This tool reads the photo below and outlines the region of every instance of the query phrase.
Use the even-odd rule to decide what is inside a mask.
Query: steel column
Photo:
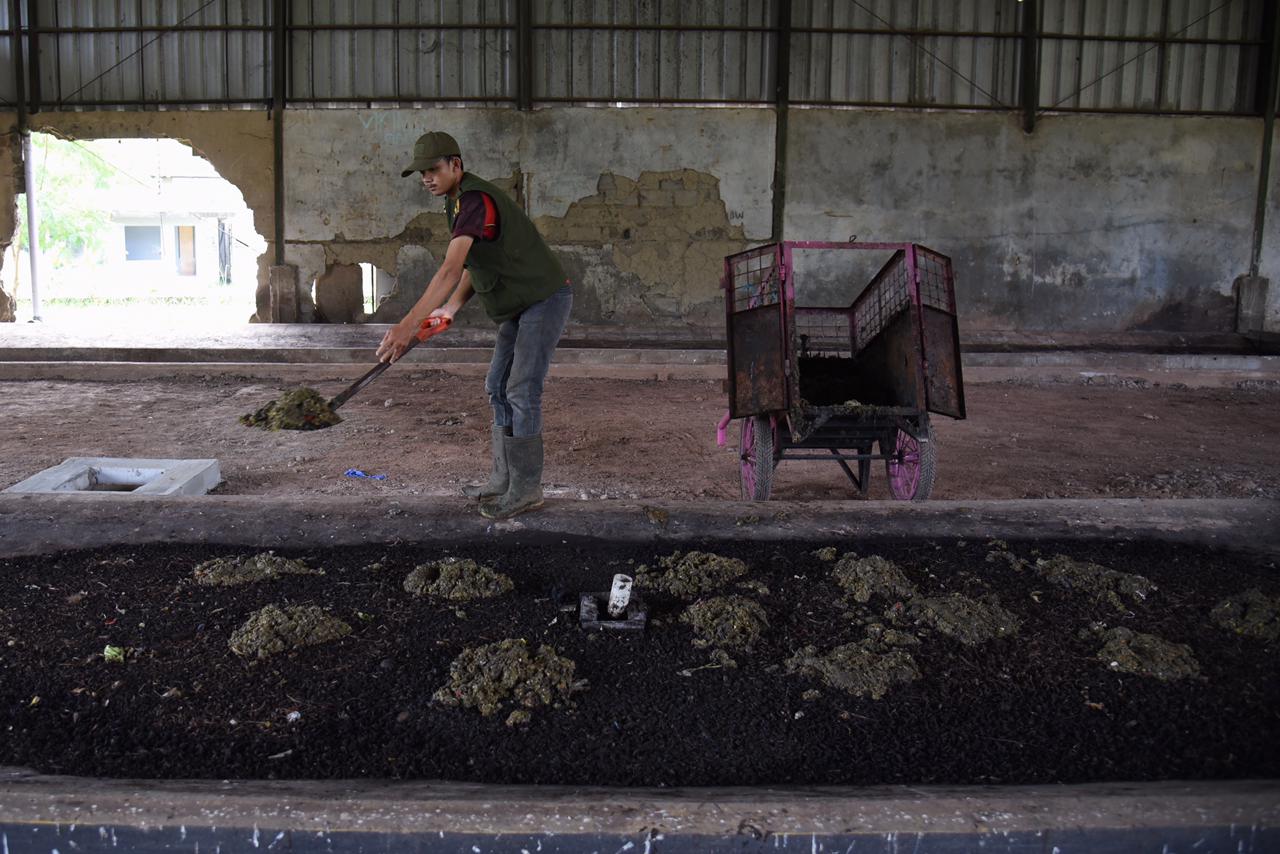
[[[1034,131],[1039,93],[1039,41],[1038,0],[1025,0],[1020,4],[1022,11],[1022,44],[1020,77],[1021,85],[1021,107],[1023,115],[1023,131],[1029,134]]]
[[[775,110],[776,114],[775,131],[775,159],[772,192],[772,242],[784,240],[784,228],[786,197],[786,164],[790,98],[790,60],[792,9],[791,0],[778,0],[775,34]]]
[[[25,135],[28,131],[27,102],[21,20],[21,8],[22,0],[11,0],[11,38],[13,47],[14,75],[16,90],[16,102],[19,132]]]
[[[522,110],[531,110],[533,101],[533,25],[532,18],[533,12],[529,0],[515,0],[516,12],[515,57],[516,94],[517,109]]]
[[[41,258],[41,247],[39,235],[39,215],[34,172],[34,160],[27,105],[26,82],[24,78],[21,15],[21,0],[12,0],[11,8],[17,106],[18,110],[18,128],[21,141],[21,153],[23,165],[23,187],[26,198],[28,241],[28,251],[30,270],[33,321],[42,321],[39,291]]]
[[[1269,63],[1265,87],[1264,118],[1262,148],[1259,170],[1259,178],[1254,219],[1253,237],[1250,261],[1250,276],[1258,277],[1264,236],[1265,218],[1268,196],[1278,89],[1280,82],[1278,75],[1280,68],[1280,15],[1272,8],[1270,12],[1271,20]]]
[[[283,171],[284,167],[284,114],[286,99],[286,30],[289,11],[289,0],[273,0],[273,13],[272,68],[273,74],[272,103],[273,145],[274,225],[273,235],[275,244],[274,262],[277,266],[285,264],[285,200]]]
[[[28,114],[38,112],[42,105],[42,92],[39,63],[40,45],[39,37],[40,33],[38,12],[39,8],[39,0],[31,0],[28,4],[27,29],[28,37],[27,66],[28,70],[27,77],[29,88],[27,103]],[[17,13],[17,4],[15,4],[15,16]]]

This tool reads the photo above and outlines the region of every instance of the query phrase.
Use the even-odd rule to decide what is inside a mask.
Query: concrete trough
[[[206,494],[222,481],[219,464],[216,459],[196,459],[192,460],[82,457],[73,457],[40,472],[4,490],[5,493],[38,494],[56,493],[61,496],[77,494],[102,494],[116,496],[194,496]]]
[[[194,851],[203,850],[561,852],[883,852],[1073,852],[1280,852],[1280,780],[1128,783],[1046,786],[689,789],[685,790],[477,785],[444,782],[121,780],[44,776],[22,769],[0,769],[0,836],[7,852],[66,850]],[[729,537],[759,540],[857,539],[863,537],[1131,540],[1193,543],[1280,556],[1280,501],[1089,501],[933,502],[918,506],[875,502],[660,504],[582,508],[577,502],[549,502],[546,511],[496,525],[482,519],[463,501],[402,500],[378,504],[351,498],[147,497],[129,503],[67,502],[55,495],[1,495],[0,557],[148,542],[217,543],[274,548],[319,548],[347,544],[503,542],[513,545],[553,538],[663,544]]]

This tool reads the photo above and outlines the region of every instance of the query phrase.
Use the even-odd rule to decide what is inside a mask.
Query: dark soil
[[[51,773],[135,777],[254,778],[424,778],[506,783],[641,785],[1010,784],[1128,780],[1280,777],[1280,648],[1215,624],[1210,615],[1217,604],[1252,588],[1269,597],[1280,593],[1275,564],[1226,553],[1156,544],[1014,544],[1011,551],[1027,562],[1059,553],[1151,579],[1157,588],[1122,611],[1082,590],[1062,587],[1002,560],[987,562],[987,543],[859,543],[701,544],[689,547],[745,560],[752,586],[733,588],[763,606],[769,625],[750,651],[733,650],[736,668],[693,644],[695,629],[679,620],[690,600],[649,590],[651,624],[644,634],[585,632],[556,607],[566,591],[605,590],[612,575],[671,554],[675,549],[574,543],[444,549],[406,546],[288,553],[327,574],[287,576],[230,589],[185,583],[196,563],[254,551],[214,547],[150,547],[0,561],[0,763]],[[885,602],[850,603],[815,548],[892,559],[923,597],[960,594],[979,601],[992,592],[1019,623],[1017,634],[969,646],[927,626],[880,626]],[[586,680],[568,703],[512,718],[515,704],[489,716],[432,701],[462,651],[513,638],[574,661],[573,680]],[[265,605],[320,607],[353,628],[345,638],[261,659],[241,659],[227,647],[232,631]],[[514,592],[457,606],[412,596],[400,587],[412,567],[450,555],[474,559],[512,577]],[[784,663],[803,650],[815,660],[849,644],[912,660],[920,678],[890,681],[880,700],[857,696],[808,667],[789,674]],[[1098,658],[1104,630],[1119,627],[1189,647],[1200,675],[1167,680],[1115,671]],[[127,650],[122,664],[103,660],[107,644]]]

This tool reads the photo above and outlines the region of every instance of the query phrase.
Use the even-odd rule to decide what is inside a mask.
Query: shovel
[[[368,385],[393,363],[389,362],[380,362],[354,383],[329,401],[328,406],[330,410],[335,411],[358,392]],[[448,329],[451,324],[451,319],[443,316],[429,317],[423,321],[418,331],[409,343],[401,357],[419,343]]]

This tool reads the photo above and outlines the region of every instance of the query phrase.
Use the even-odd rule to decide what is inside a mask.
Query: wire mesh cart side
[[[861,495],[867,494],[872,461],[884,459],[891,493],[898,499],[919,501],[928,498],[936,469],[936,453],[929,413],[965,418],[952,266],[948,257],[918,244],[800,242],[789,240],[726,256],[722,281],[726,303],[729,410],[721,423],[721,439],[730,419],[741,419],[740,470],[743,499],[768,500],[775,468],[784,459],[832,460],[839,464]],[[888,253],[888,259],[848,307],[796,306],[795,251]]]

